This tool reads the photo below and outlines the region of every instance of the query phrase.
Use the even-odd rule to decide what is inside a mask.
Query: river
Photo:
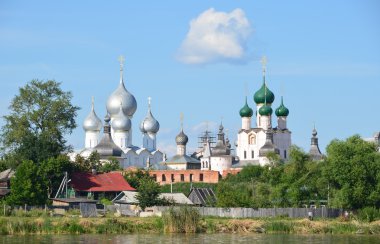
[[[367,243],[379,243],[380,236],[356,235],[310,235],[276,234],[191,234],[187,235],[183,234],[140,234],[118,235],[93,235],[37,235],[15,236],[0,236],[0,243],[4,244],[35,243],[44,243],[48,244],[57,243],[67,244],[72,243],[86,243],[93,244],[98,243],[121,244],[125,243],[132,244],[137,243],[156,244],[177,243],[184,244],[188,243],[197,244],[214,243],[212,244],[234,243],[293,243],[297,244],[306,243]]]

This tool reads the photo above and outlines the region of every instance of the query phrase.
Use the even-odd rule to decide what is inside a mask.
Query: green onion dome
[[[283,101],[283,97],[281,97],[281,105],[276,109],[275,113],[277,117],[287,117],[289,114],[289,109],[284,106]]]
[[[253,112],[252,108],[249,107],[247,103],[247,96],[245,99],[245,103],[244,107],[240,109],[240,113],[239,111],[241,117],[252,117],[253,113]]]
[[[263,116],[268,116],[272,115],[273,111],[271,107],[268,105],[266,104],[262,106],[259,110],[259,114]]]
[[[274,102],[275,98],[275,97],[272,91],[269,90],[266,84],[265,79],[262,86],[254,95],[254,100],[256,104],[264,104],[265,102],[269,104],[271,104]]]

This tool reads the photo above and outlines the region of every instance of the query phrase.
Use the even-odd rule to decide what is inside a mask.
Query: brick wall
[[[149,172],[151,176],[153,176],[159,184],[163,185],[166,184],[170,184],[173,180],[173,183],[188,182],[195,182],[214,183],[218,183],[220,176],[218,171],[204,170],[153,170]]]

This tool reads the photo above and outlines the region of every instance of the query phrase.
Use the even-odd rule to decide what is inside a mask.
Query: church
[[[255,117],[256,126],[252,127],[252,120],[254,113],[253,109],[248,104],[247,98],[246,96],[244,106],[241,108],[240,113],[242,125],[237,135],[236,148],[236,155],[239,159],[239,164],[234,167],[241,167],[248,164],[259,165],[263,166],[270,163],[267,157],[268,153],[274,153],[279,155],[281,159],[286,161],[288,159],[288,155],[291,144],[291,132],[287,126],[287,120],[289,113],[289,109],[285,107],[282,96],[279,107],[274,111],[277,118],[277,126],[272,125],[272,121],[273,111],[272,106],[275,100],[275,94],[269,89],[265,79],[266,65],[266,60],[264,56],[262,60],[263,68],[263,83],[260,89],[254,94],[253,99],[256,105],[256,110]]]
[[[147,114],[140,124],[140,130],[142,134],[142,146],[141,148],[133,144],[133,137],[132,124],[133,116],[137,109],[137,103],[135,98],[125,87],[123,76],[123,67],[124,59],[121,55],[119,59],[120,63],[120,80],[117,88],[109,97],[107,101],[106,108],[107,109],[103,124],[97,115],[94,108],[94,104],[93,100],[90,112],[83,122],[83,128],[85,132],[85,148],[79,152],[70,155],[72,160],[78,154],[86,158],[94,151],[98,152],[102,161],[108,160],[111,156],[119,161],[122,168],[135,167],[144,168],[147,163],[156,164],[163,161],[163,153],[156,148],[156,136],[159,130],[160,125],[153,115],[151,109],[151,98],[148,99],[149,106]],[[100,134],[103,127],[103,135]]]

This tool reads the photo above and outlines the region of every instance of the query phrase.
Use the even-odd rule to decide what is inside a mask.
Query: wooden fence
[[[252,218],[275,217],[303,218],[308,218],[311,211],[314,218],[334,218],[338,217],[343,214],[343,209],[317,208],[260,208],[256,209],[252,208],[224,208],[202,207],[193,207],[197,209],[202,216],[228,217],[229,218]],[[171,207],[153,207],[153,211],[163,212],[169,209]]]

